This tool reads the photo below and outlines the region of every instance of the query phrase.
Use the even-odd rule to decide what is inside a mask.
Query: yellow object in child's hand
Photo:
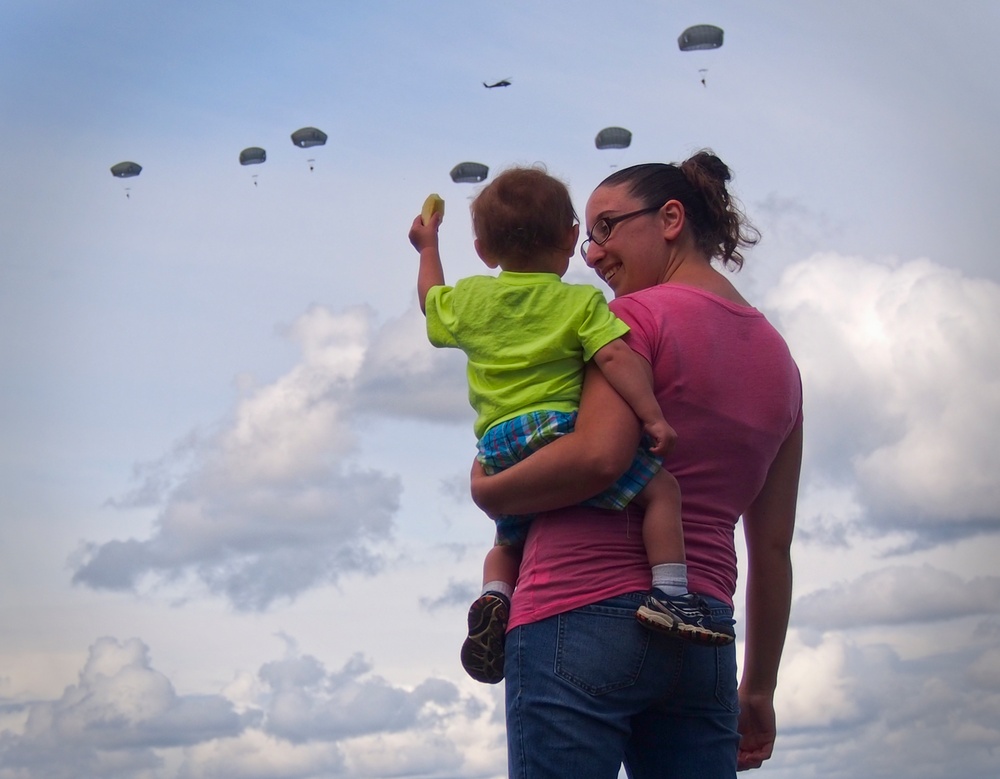
[[[423,223],[426,225],[435,213],[440,213],[443,219],[444,211],[444,201],[437,193],[432,193],[426,199],[423,205],[421,215]]]

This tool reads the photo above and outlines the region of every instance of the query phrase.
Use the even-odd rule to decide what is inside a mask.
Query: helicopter
[[[511,81],[508,77],[492,84],[488,84],[485,82],[483,82],[483,86],[488,89],[491,89],[499,87],[506,87],[511,85]]]

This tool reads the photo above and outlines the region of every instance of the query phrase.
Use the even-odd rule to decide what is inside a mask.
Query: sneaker
[[[509,613],[509,601],[504,596],[497,593],[485,593],[471,605],[468,615],[468,636],[461,649],[461,661],[464,668],[473,679],[479,682],[491,684],[499,683],[504,678],[505,636]]]
[[[636,613],[637,620],[645,626],[655,631],[668,633],[684,639],[711,645],[725,645],[735,641],[735,632],[731,624],[713,618],[704,600],[695,594],[689,593],[679,596],[669,596],[657,591],[656,595],[648,595]]]

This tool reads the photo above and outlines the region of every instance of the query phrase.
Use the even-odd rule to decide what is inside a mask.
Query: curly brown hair
[[[542,166],[509,168],[500,174],[476,196],[470,207],[475,235],[484,254],[496,259],[507,258],[521,261],[530,259],[542,251],[563,248],[567,234],[577,220],[568,189],[564,183],[548,174]]]

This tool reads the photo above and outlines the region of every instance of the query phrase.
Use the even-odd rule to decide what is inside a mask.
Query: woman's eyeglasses
[[[603,245],[610,237],[614,226],[624,221],[637,216],[660,210],[661,206],[655,206],[627,213],[616,217],[605,217],[598,220],[587,234],[587,238],[581,245],[581,254],[586,261],[588,244],[592,242],[597,245]]]

